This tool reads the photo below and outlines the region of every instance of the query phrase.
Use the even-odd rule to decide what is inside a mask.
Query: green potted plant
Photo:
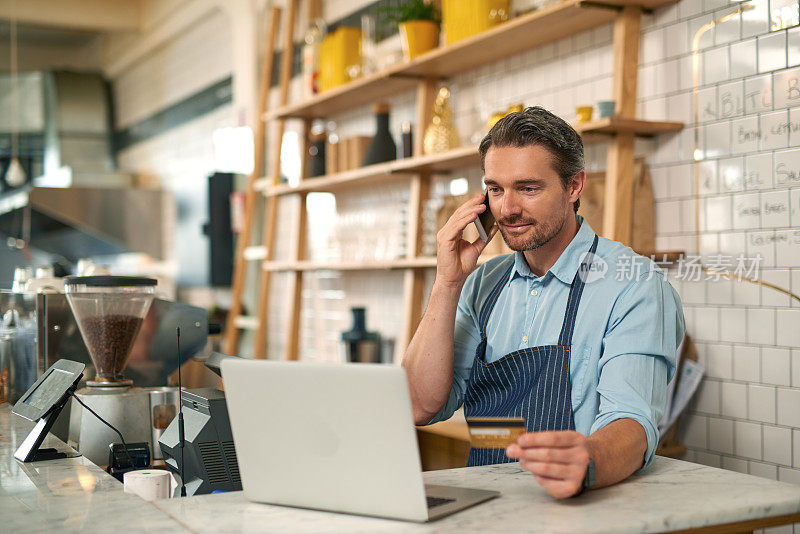
[[[397,24],[400,30],[403,49],[406,59],[412,59],[437,47],[439,43],[440,14],[433,3],[425,0],[406,0],[399,5],[382,9],[386,21]]]

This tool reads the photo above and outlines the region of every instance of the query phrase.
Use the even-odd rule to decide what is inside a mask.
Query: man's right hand
[[[414,418],[416,424],[427,424],[445,405],[451,392],[454,374],[454,331],[459,295],[466,279],[475,268],[479,256],[486,246],[480,237],[472,243],[463,239],[463,233],[466,227],[478,218],[478,214],[484,211],[484,195],[480,194],[460,206],[437,234],[437,275],[422,319],[406,351],[402,364],[407,374]],[[497,230],[496,225],[489,236],[494,237]]]
[[[475,268],[479,256],[488,244],[478,237],[473,243],[463,239],[463,233],[467,226],[473,223],[486,208],[484,204],[484,193],[469,200],[458,208],[437,234],[437,268],[436,283],[452,288],[460,289],[468,276]],[[490,241],[497,231],[496,224],[488,237]]]

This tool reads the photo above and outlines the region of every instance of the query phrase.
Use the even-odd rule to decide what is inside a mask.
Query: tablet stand
[[[70,395],[77,389],[77,381],[67,391],[62,397],[47,414],[39,418],[35,426],[15,452],[14,457],[18,460],[24,462],[31,462],[64,458],[68,457],[67,453],[59,452],[53,448],[39,448],[69,399]]]

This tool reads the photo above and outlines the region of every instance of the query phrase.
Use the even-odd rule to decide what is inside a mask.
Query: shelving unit
[[[436,256],[420,256],[415,258],[405,259],[399,259],[379,261],[323,262],[302,261],[298,262],[265,262],[261,265],[265,270],[278,271],[309,271],[326,270],[349,271],[382,270],[405,269],[422,269],[436,267]],[[501,255],[488,255],[479,257],[478,263],[479,265]]]
[[[332,270],[341,271],[393,270],[402,269],[422,269],[436,267],[436,256],[420,256],[415,258],[407,259],[402,258],[391,260],[374,261],[324,262],[311,261],[283,262],[279,261],[263,262],[262,268],[274,272],[307,271]],[[636,251],[640,254],[648,256],[653,255],[656,261],[665,261],[669,263],[674,263],[684,255],[681,251],[654,251],[649,253],[645,251]],[[480,256],[478,260],[479,265],[504,254]]]
[[[615,20],[623,8],[632,6],[648,10],[672,3],[676,0],[642,0],[635,2],[620,0],[589,2],[582,0],[565,0],[557,4],[520,16],[492,29],[444,47],[439,48],[412,60],[395,65],[387,69],[336,88],[307,101],[282,107],[265,114],[265,120],[297,118],[311,119],[328,116],[343,111],[413,88],[419,79],[445,78],[474,69],[488,63],[607,24]]]
[[[275,175],[260,179],[254,186],[273,202],[282,195],[300,196],[300,212],[293,224],[298,231],[291,261],[274,261],[269,251],[274,247],[275,223],[267,228],[268,241],[261,247],[245,247],[245,259],[261,260],[267,287],[270,273],[289,272],[291,286],[284,359],[298,359],[302,277],[304,272],[322,270],[400,270],[404,271],[403,326],[396,344],[397,355],[402,355],[418,324],[423,310],[425,269],[436,266],[436,258],[421,256],[422,232],[420,223],[422,208],[429,195],[432,175],[479,165],[477,146],[465,146],[442,154],[422,155],[422,135],[416,135],[413,157],[320,177],[308,178],[304,160],[299,185],[279,185]],[[605,187],[604,236],[629,243],[633,184],[634,140],[636,136],[652,136],[682,130],[682,123],[644,121],[635,119],[641,15],[643,11],[671,3],[676,0],[609,0],[602,2],[565,0],[557,4],[516,18],[490,30],[334,89],[303,102],[280,107],[264,115],[265,120],[303,119],[305,144],[311,120],[328,116],[405,91],[416,91],[416,126],[429,124],[436,90],[440,82],[449,77],[565,37],[613,22],[614,78],[612,98],[617,102],[616,117],[574,125],[586,143],[603,142],[608,144]],[[318,262],[305,259],[305,199],[309,192],[340,192],[351,188],[406,180],[409,185],[408,238],[403,259],[366,262]],[[258,317],[233,317],[230,323],[237,328],[255,328],[257,341],[265,339],[267,306],[263,305],[268,296],[261,290]],[[639,252],[675,262],[681,252]],[[266,342],[254,347],[254,357],[264,357]],[[239,332],[227,333],[237,339]]]
[[[433,174],[445,173],[478,165],[480,161],[477,145],[470,145],[439,154],[420,156],[354,169],[339,173],[304,180],[297,186],[284,185],[268,186],[273,180],[266,178],[259,180],[256,187],[268,196],[278,196],[312,191],[333,192],[352,187],[359,187],[394,180],[403,179],[410,175],[426,172]],[[584,144],[608,142],[610,137],[622,133],[629,133],[641,137],[648,137],[661,134],[680,131],[684,125],[679,122],[663,122],[606,118],[595,121],[573,124],[574,128],[583,136]],[[390,175],[401,175],[391,179]]]
[[[363,167],[329,175],[302,180],[300,184],[293,186],[286,184],[269,186],[268,183],[275,183],[270,179],[262,179],[257,186],[264,191],[265,196],[279,196],[304,192],[332,192],[356,186],[360,187],[384,181],[392,174],[392,162]]]
[[[592,136],[590,142],[597,142],[601,140],[593,136],[604,135],[609,136],[623,134],[631,134],[643,137],[649,137],[657,135],[679,131],[683,129],[684,124],[679,122],[671,122],[649,121],[630,119],[626,119],[618,117],[611,117],[583,123],[577,123],[572,126],[583,136]]]

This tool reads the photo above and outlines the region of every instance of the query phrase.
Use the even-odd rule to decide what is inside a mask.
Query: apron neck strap
[[[489,317],[499,296],[510,277],[514,266],[513,261],[511,265],[507,270],[494,287],[488,296],[481,309],[479,317],[479,325],[481,337],[484,338]]]
[[[599,236],[595,235],[591,248],[581,263],[575,275],[571,285],[567,306],[558,344],[563,346],[567,346],[571,345],[572,337],[576,320],[577,312],[585,283],[582,274],[584,271],[588,272],[588,267],[596,250]]]

